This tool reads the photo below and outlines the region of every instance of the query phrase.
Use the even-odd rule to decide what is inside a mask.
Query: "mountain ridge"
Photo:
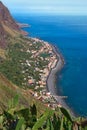
[[[20,30],[19,27],[15,21],[12,17],[7,7],[0,1],[0,24],[2,21],[5,25],[9,26],[14,29],[18,31]]]
[[[9,37],[12,38],[10,37],[15,37],[17,35],[19,34],[17,33],[22,34],[23,34],[23,33],[20,28],[19,26],[15,21],[11,15],[7,7],[0,1],[0,48],[5,49],[6,49],[8,45],[8,41]]]

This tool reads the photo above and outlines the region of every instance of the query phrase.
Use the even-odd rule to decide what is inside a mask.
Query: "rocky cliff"
[[[11,36],[12,32],[14,33],[17,32],[21,32],[19,27],[16,23],[14,19],[12,17],[7,7],[5,7],[3,3],[0,1],[0,47],[2,48],[6,48],[7,44],[7,40],[9,36],[9,33]]]

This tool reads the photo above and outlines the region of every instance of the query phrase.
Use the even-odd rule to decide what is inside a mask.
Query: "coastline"
[[[61,70],[63,67],[65,63],[64,59],[61,54],[60,54],[55,46],[51,45],[53,51],[56,55],[57,57],[57,62],[55,67],[51,69],[47,78],[46,84],[47,86],[47,91],[51,93],[52,96],[53,94],[53,96],[58,104],[59,104],[63,107],[69,110],[72,115],[75,116],[77,116],[75,114],[69,107],[66,103],[64,99],[62,97],[64,96],[59,96],[58,91],[56,87],[56,74],[61,71]]]
[[[53,51],[56,55],[57,57],[57,62],[55,67],[50,70],[47,80],[47,91],[51,92],[52,95],[57,95],[57,93],[55,84],[56,80],[55,82],[56,74],[63,68],[64,64],[64,60],[60,55],[56,48],[56,46],[55,48],[52,44],[51,46]]]
[[[69,110],[72,115],[72,116],[76,116],[76,115],[72,110],[67,104],[65,101],[65,98],[68,96],[59,96],[58,89],[57,91],[56,84],[56,74],[61,71],[61,70],[63,67],[65,63],[64,59],[62,55],[58,50],[58,48],[57,48],[51,44],[46,41],[38,39],[39,38],[28,37],[30,38],[35,40],[35,39],[40,41],[41,42],[45,44],[43,45],[48,44],[49,44],[49,45],[52,49],[53,52],[56,56],[57,60],[56,65],[52,68],[51,69],[49,72],[49,73],[46,80],[46,88],[47,92],[51,92],[50,93],[53,97],[54,98],[56,103],[60,105],[58,106],[61,107],[61,106]]]

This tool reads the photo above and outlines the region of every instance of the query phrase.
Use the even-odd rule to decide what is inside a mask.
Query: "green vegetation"
[[[37,44],[33,39],[29,39],[24,37],[20,38],[22,37],[16,37],[12,40],[13,39],[9,39],[11,40],[8,47],[6,51],[6,55],[3,57],[7,57],[6,58],[2,60],[2,59],[0,60],[4,61],[0,63],[0,72],[3,74],[11,81],[15,84],[19,86],[20,87],[25,88],[29,88],[33,89],[37,85],[36,82],[38,82],[40,79],[40,72],[34,68],[36,68],[36,67],[40,69],[44,69],[45,67],[48,63],[48,61],[41,59],[41,55],[40,57],[38,53],[38,56],[36,57],[35,58],[33,52],[35,51],[37,54],[39,50],[43,45],[43,44],[39,42]],[[33,79],[34,81],[34,82],[31,86],[28,82],[29,79]],[[14,42],[15,40],[16,42],[16,43]]]
[[[32,104],[34,105],[27,107],[29,108],[24,108],[18,109],[18,95],[16,95],[10,102],[10,103],[7,110],[3,112],[0,116],[0,130],[86,130],[87,128],[87,121],[82,118],[74,119],[76,118],[71,117],[71,116],[67,110],[63,108],[58,109],[58,111],[56,112],[52,110],[46,110],[45,113],[38,118],[37,115],[37,109],[35,104]]]
[[[68,111],[64,108],[56,108],[55,111],[50,109],[52,108],[45,107],[45,105],[38,100],[35,99],[30,92],[30,91],[31,90],[27,88],[35,89],[36,86],[38,91],[39,91],[43,88],[39,86],[43,85],[37,81],[39,81],[45,83],[44,80],[46,81],[47,76],[44,76],[48,70],[47,66],[48,66],[50,59],[53,54],[51,54],[50,47],[48,47],[48,45],[44,47],[44,46],[43,42],[37,39],[28,38],[23,36],[22,33],[25,34],[24,32],[19,31],[19,28],[17,28],[17,25],[10,15],[8,9],[0,2],[2,10],[1,9],[0,26],[0,35],[1,33],[0,40],[1,45],[0,52],[0,130],[87,130],[87,120],[83,118],[76,118],[72,117]],[[44,88],[46,84],[42,86]],[[50,101],[47,98],[48,102]]]
[[[18,38],[14,38],[14,40],[10,39],[12,43],[11,45],[10,43],[5,53],[1,52],[3,53],[3,57],[0,57],[0,107],[0,130],[87,130],[87,125],[86,127],[87,121],[83,118],[73,118],[66,109],[62,108],[56,108],[56,111],[51,110],[51,109],[44,106],[41,102],[36,100],[29,92],[27,88],[31,88],[34,89],[37,84],[38,81],[41,80],[40,74],[42,74],[43,69],[47,66],[49,61],[45,59],[51,55],[47,52],[48,53],[40,53],[36,58],[35,56],[36,52],[35,54],[32,54],[36,51],[37,52],[44,45],[40,43],[36,44],[32,39],[23,38],[25,37],[19,38],[18,36]],[[34,81],[34,83],[29,85],[28,80],[32,77]],[[40,91],[41,87],[36,90]],[[19,97],[19,102],[18,104],[18,99]],[[13,99],[11,100],[9,102],[9,99]],[[15,40],[16,39],[16,43],[14,42]],[[36,68],[38,69],[36,71],[35,67]],[[27,89],[23,89],[21,88],[25,88]],[[19,87],[15,86],[18,85]],[[12,97],[16,96],[15,97],[15,98]]]
[[[10,99],[12,99],[17,93],[19,96],[19,103],[17,107],[18,108],[20,108],[20,106],[24,107],[28,107],[28,106],[33,104],[34,103],[38,109],[37,113],[37,117],[38,116],[43,113],[46,109],[46,108],[43,103],[42,103],[34,98],[29,92],[28,90],[23,90],[23,89],[18,87],[11,82],[7,79],[6,80],[6,76],[5,78],[1,73],[0,76],[0,113],[4,112],[2,111],[8,108],[8,103]]]
[[[41,53],[40,56],[44,58],[46,58],[50,56],[50,54],[46,53]]]

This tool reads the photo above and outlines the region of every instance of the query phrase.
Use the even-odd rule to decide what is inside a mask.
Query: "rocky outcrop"
[[[5,48],[7,47],[7,39],[9,34],[8,34],[7,30],[6,31],[4,27],[6,27],[6,29],[9,28],[7,29],[13,30],[20,32],[21,32],[21,31],[18,25],[12,17],[7,7],[5,7],[3,3],[0,1],[0,47],[4,49]]]

